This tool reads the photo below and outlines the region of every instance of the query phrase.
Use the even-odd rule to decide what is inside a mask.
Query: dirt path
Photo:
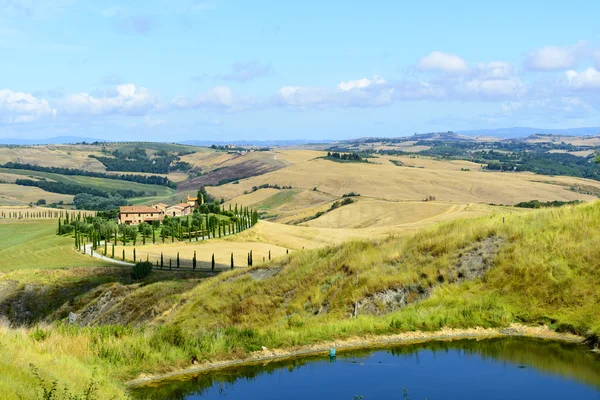
[[[108,257],[105,256],[92,250],[92,244],[86,244],[85,247],[82,247],[84,254],[91,254],[95,258],[101,259],[101,260],[113,263],[114,264],[126,266],[132,266],[135,264],[124,261],[118,260]],[[104,244],[104,242],[101,242],[102,247]]]
[[[375,349],[393,345],[404,344],[408,345],[426,342],[443,340],[447,341],[465,339],[483,339],[516,336],[581,343],[586,339],[572,334],[554,332],[547,327],[530,327],[522,325],[514,324],[507,328],[495,329],[490,328],[454,329],[445,329],[434,332],[407,332],[394,335],[371,336],[359,337],[344,340],[328,342],[288,349],[265,349],[253,353],[248,357],[240,359],[235,359],[207,362],[187,368],[163,374],[151,375],[141,375],[137,379],[126,382],[126,386],[137,387],[169,380],[175,378],[179,379],[201,373],[243,365],[260,364],[265,364],[269,362],[321,354],[328,354],[330,347],[341,351],[371,348]]]

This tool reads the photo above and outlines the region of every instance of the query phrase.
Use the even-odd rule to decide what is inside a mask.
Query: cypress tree
[[[177,252],[176,263],[177,268],[181,267],[180,266],[180,261],[179,252]]]
[[[289,254],[289,249],[286,249],[286,254]]]
[[[269,249],[268,255],[268,259],[271,260],[271,252]]]
[[[172,260],[170,257],[169,262],[169,270],[172,270]]]
[[[113,258],[114,260],[115,255],[114,253],[115,247],[113,243],[111,253],[111,258]]]
[[[122,260],[125,261],[125,249],[123,249],[122,252]]]
[[[250,251],[250,264],[252,267],[253,263],[253,253],[251,249]]]
[[[162,269],[164,265],[163,253],[161,251],[160,262],[160,268]]]
[[[134,246],[133,253],[133,258],[134,262],[137,262],[136,252],[136,248]]]
[[[207,239],[210,239],[210,233],[209,216],[207,212],[206,217],[206,225],[207,235]]]
[[[107,241],[105,237],[104,244],[104,254],[106,257],[107,253]]]
[[[60,235],[61,231],[61,220],[59,217],[58,222],[58,230],[57,234]]]
[[[214,271],[215,267],[215,261],[214,252],[212,255],[211,268],[211,270]]]
[[[234,269],[234,256],[232,251],[231,256],[231,269]]]
[[[194,251],[193,262],[193,270],[197,269],[196,268],[196,251]]]
[[[155,228],[153,224],[152,227],[152,243],[155,244]]]

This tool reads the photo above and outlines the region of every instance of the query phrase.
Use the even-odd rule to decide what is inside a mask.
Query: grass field
[[[97,160],[87,156],[90,154],[100,155],[100,147],[92,146],[58,145],[49,145],[47,146],[7,147],[0,146],[0,164],[11,162],[36,164],[42,166],[71,168],[88,170],[98,172],[105,172],[105,166]]]
[[[600,220],[600,201],[592,204],[534,211],[526,214],[502,214],[466,220],[458,220],[420,230],[417,234],[380,240],[352,241],[339,246],[297,252],[253,268],[226,272],[213,278],[193,281],[178,279],[166,281],[151,278],[142,284],[113,278],[103,286],[95,286],[90,295],[77,296],[62,312],[86,310],[109,290],[119,306],[102,313],[102,320],[118,319],[123,307],[128,308],[126,318],[146,318],[150,323],[143,328],[110,325],[93,327],[51,326],[20,330],[0,329],[0,339],[12,345],[0,347],[4,359],[14,357],[14,363],[0,362],[0,387],[8,393],[26,387],[32,378],[21,355],[40,367],[44,377],[68,383],[72,388],[82,388],[94,369],[101,388],[112,395],[124,396],[119,381],[148,373],[166,371],[189,366],[192,355],[201,360],[242,357],[265,346],[269,349],[287,348],[325,341],[418,330],[433,331],[443,328],[504,327],[516,322],[534,325],[545,324],[556,330],[591,336],[600,333],[600,236],[596,234]],[[407,297],[407,304],[390,309],[384,304],[372,303],[371,309],[361,307],[357,318],[350,318],[355,303],[368,304],[373,294],[399,289],[420,290]],[[489,268],[484,276],[461,277],[462,267],[478,258],[478,268]],[[155,304],[150,314],[134,305],[147,298],[165,298],[165,303]],[[64,280],[69,271],[49,275],[42,270],[38,279],[50,284]],[[0,281],[31,281],[32,277],[19,271],[0,276]],[[88,278],[83,270],[68,278],[79,288]],[[51,368],[51,360],[70,361],[77,369]],[[140,313],[138,317],[129,315],[130,309]],[[97,280],[102,271],[93,270]]]
[[[136,257],[140,260],[148,259],[154,263],[159,260],[162,252],[165,266],[169,266],[169,259],[175,268],[177,254],[179,253],[182,267],[191,268],[194,252],[196,252],[197,262],[197,267],[205,269],[211,268],[211,261],[214,253],[217,271],[230,269],[230,259],[232,252],[234,256],[234,266],[239,267],[248,267],[248,252],[253,251],[253,259],[255,264],[267,260],[270,252],[273,259],[280,257],[286,254],[287,249],[270,243],[245,241],[232,237],[228,240],[220,239],[211,239],[207,241],[170,243],[166,240],[165,244],[159,243],[136,246]],[[132,259],[133,245],[122,246],[115,246],[115,255],[117,259],[122,256],[123,248],[126,252],[126,259]],[[110,256],[110,246],[108,250]]]
[[[477,164],[457,161],[453,163],[422,158],[398,158],[408,163],[412,163],[425,168],[398,167],[388,162],[382,164],[368,163],[337,163],[320,159],[297,163],[273,172],[240,181],[239,184],[230,184],[209,188],[209,192],[217,198],[231,199],[241,195],[255,186],[266,184],[290,185],[295,189],[312,190],[315,186],[320,191],[340,198],[344,193],[355,192],[365,197],[393,200],[421,200],[431,195],[440,201],[463,203],[479,203],[512,204],[533,199],[546,200],[593,200],[597,197],[566,190],[564,186],[553,185],[537,182],[544,176],[527,173],[504,173],[473,170]],[[582,184],[600,188],[600,182],[570,177],[553,177],[553,179],[567,185]],[[461,171],[460,168],[471,165],[471,171]]]
[[[55,235],[57,227],[56,220],[0,220],[0,256],[2,260],[0,264],[0,271],[20,269],[61,268],[106,265],[103,261],[79,254],[74,249],[74,243],[72,238]]]
[[[26,205],[30,203],[34,203],[40,199],[44,199],[48,204],[61,201],[68,203],[72,202],[74,196],[48,192],[36,187],[29,187],[12,184],[8,184],[0,183],[0,206],[7,206]]]
[[[52,173],[13,169],[0,168],[0,173],[9,173],[15,175],[22,175],[24,179],[29,176],[38,177],[43,177],[47,179],[68,184],[77,184],[103,190],[121,190],[151,191],[155,192],[160,196],[169,196],[175,193],[175,190],[169,188],[164,186],[156,185],[150,185],[133,182],[110,179],[72,175],[63,175]]]

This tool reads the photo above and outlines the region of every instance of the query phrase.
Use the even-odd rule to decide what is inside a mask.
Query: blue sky
[[[336,139],[367,136],[399,136],[420,132],[481,129],[515,126],[562,128],[600,125],[600,3],[589,1],[495,1],[312,1],[156,0],[119,2],[63,0],[0,0],[0,138],[38,138],[71,135],[120,140],[143,140]]]

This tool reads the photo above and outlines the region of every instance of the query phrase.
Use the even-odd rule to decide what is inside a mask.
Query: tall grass
[[[391,238],[381,241],[347,243],[342,246],[299,252],[250,269],[227,272],[213,278],[192,282],[149,282],[131,290],[130,299],[155,299],[167,288],[170,300],[154,306],[155,318],[148,325],[82,327],[60,324],[44,328],[47,332],[2,329],[0,335],[14,344],[0,347],[0,351],[10,353],[0,361],[0,372],[9,370],[15,356],[22,353],[38,361],[41,373],[58,374],[51,361],[72,362],[83,372],[72,376],[61,370],[60,377],[81,387],[89,380],[92,369],[96,368],[100,386],[118,390],[112,379],[125,380],[142,373],[161,372],[188,366],[195,360],[213,360],[243,356],[262,347],[277,348],[305,345],[327,340],[418,330],[438,330],[442,328],[501,327],[516,322],[531,324],[545,323],[556,329],[588,335],[600,334],[600,203],[537,211],[524,215],[499,215],[443,224],[404,238]],[[417,285],[431,292],[427,299],[385,315],[360,315],[351,319],[354,303],[376,292],[405,285]],[[482,279],[456,284],[456,264],[461,255],[476,247],[478,242],[492,236],[503,243],[493,261],[493,266]],[[24,363],[17,360],[16,376],[6,378],[0,373],[0,389],[14,381],[31,381]],[[278,268],[270,278],[262,279],[253,278],[252,271],[262,268]],[[127,313],[145,313],[147,307],[132,307]]]

